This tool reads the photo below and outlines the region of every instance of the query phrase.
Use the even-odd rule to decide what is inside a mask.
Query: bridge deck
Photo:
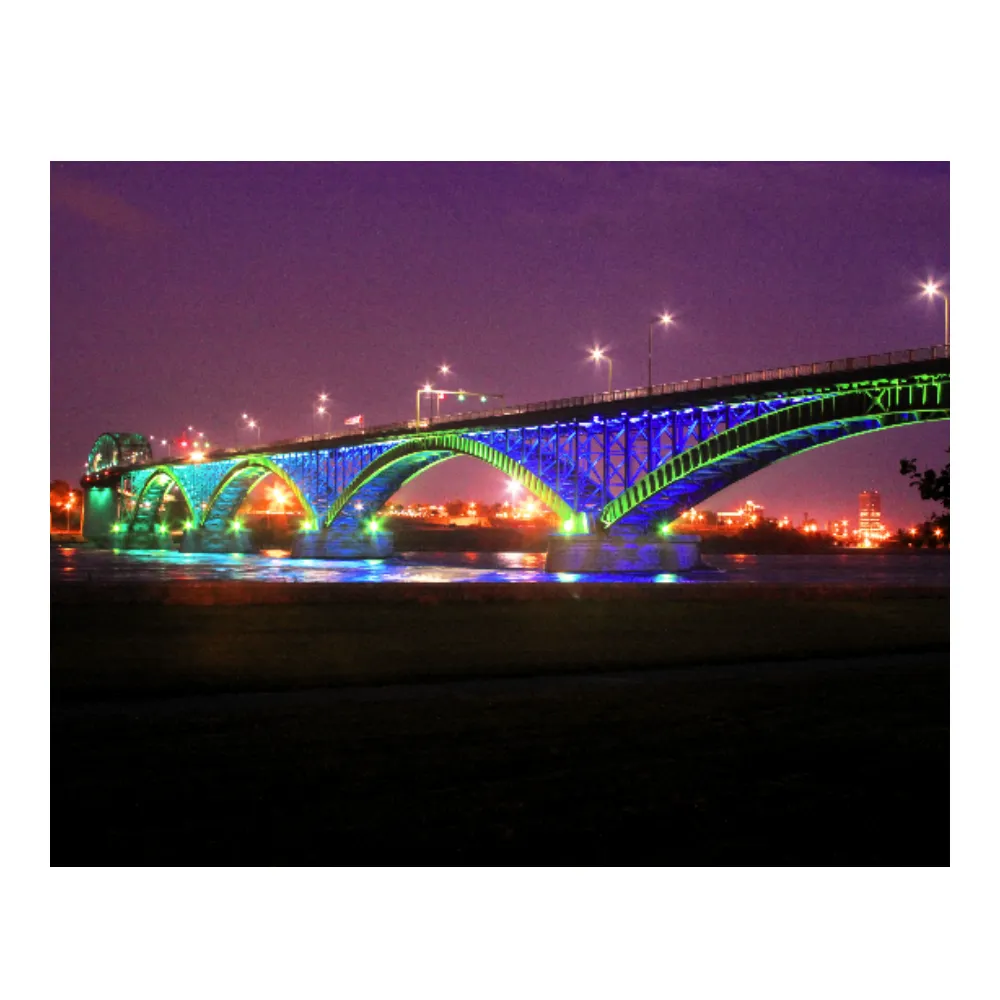
[[[618,415],[622,404],[641,400],[663,410],[787,394],[797,387],[824,390],[853,381],[897,378],[948,371],[950,349],[942,345],[918,348],[669,383],[585,395],[421,419],[420,430],[457,431],[523,425],[525,415],[531,415],[533,423],[545,424],[573,419],[581,408],[596,416]],[[332,446],[347,447],[413,434],[417,429],[415,420],[323,435],[313,435],[262,443],[252,448],[215,449],[205,454],[205,460],[316,450]],[[177,455],[128,467],[133,470],[187,461],[185,456]],[[80,480],[84,486],[103,481],[116,470],[109,469]]]

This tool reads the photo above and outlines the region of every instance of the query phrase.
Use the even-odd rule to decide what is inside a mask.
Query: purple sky
[[[415,390],[445,361],[458,373],[444,387],[504,392],[508,403],[541,400],[603,390],[607,378],[585,356],[595,342],[610,349],[617,389],[645,384],[647,318],[666,308],[677,321],[654,345],[654,380],[678,380],[943,343],[943,311],[918,293],[928,275],[947,279],[949,264],[949,169],[947,163],[371,164],[198,164],[56,163],[51,170],[51,476],[77,481],[94,438],[107,429],[174,438],[190,424],[219,444],[233,444],[241,411],[260,419],[265,441],[311,433],[315,395],[330,393],[335,426],[361,412],[369,425],[411,418]],[[933,512],[896,472],[901,456],[938,466],[947,461],[949,425],[945,423],[862,436],[778,464],[713,497],[704,507],[729,510],[750,497],[774,516],[856,517],[859,490],[880,489],[886,521],[902,527]],[[456,459],[426,473],[397,496],[403,500],[500,499],[505,478],[470,459]]]

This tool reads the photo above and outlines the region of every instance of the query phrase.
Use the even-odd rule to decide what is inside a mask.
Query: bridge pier
[[[251,554],[255,551],[249,531],[215,531],[204,528],[186,530],[181,541],[180,552],[187,553]]]
[[[110,537],[110,544],[115,548],[140,551],[177,551],[171,535],[157,531],[141,530],[130,529],[119,533],[113,533]]]
[[[376,532],[349,530],[340,530],[332,528],[302,532],[297,535],[293,544],[292,554],[293,558],[338,559],[349,560],[382,559],[392,555],[394,549],[392,535],[386,532]]]
[[[556,573],[620,573],[651,574],[684,572],[700,565],[700,537],[695,535],[660,536],[644,535],[552,535],[549,540],[546,558],[546,571]]]

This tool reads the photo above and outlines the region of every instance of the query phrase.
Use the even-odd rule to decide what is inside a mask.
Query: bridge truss
[[[502,415],[486,424],[395,431],[364,440],[298,442],[256,452],[224,453],[203,462],[166,463],[120,470],[121,530],[142,534],[154,529],[157,510],[168,489],[177,489],[189,505],[189,528],[217,532],[233,529],[238,509],[252,489],[270,472],[285,480],[303,506],[306,530],[362,531],[372,517],[403,484],[437,463],[465,454],[504,472],[558,514],[567,532],[606,531],[616,534],[644,533],[662,527],[718,491],[775,462],[854,435],[950,417],[950,374],[939,362],[934,370],[919,371],[911,365],[897,375],[890,367],[863,373],[871,377],[812,380],[806,376],[768,383],[703,390],[685,406],[670,397],[602,400],[600,405],[574,405]]]

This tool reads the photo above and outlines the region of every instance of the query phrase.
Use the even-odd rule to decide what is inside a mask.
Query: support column
[[[354,523],[349,522],[342,526],[336,523],[332,526],[298,533],[295,538],[292,551],[293,558],[343,559],[350,560],[384,559],[392,555],[394,550],[392,535],[387,532],[358,529]]]
[[[250,534],[247,530],[231,531],[211,530],[203,527],[185,530],[179,551],[186,553],[209,553],[232,554],[236,553],[251,554],[255,551]]]
[[[112,529],[117,520],[117,501],[116,490],[111,487],[88,487],[84,489],[83,506],[83,537],[88,540],[103,543],[112,541]]]
[[[549,538],[546,560],[546,572],[648,574],[677,573],[695,569],[701,565],[699,536],[686,534],[673,536],[645,535],[554,535]]]

